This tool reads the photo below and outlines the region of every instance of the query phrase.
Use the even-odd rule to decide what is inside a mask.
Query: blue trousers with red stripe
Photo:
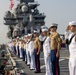
[[[36,48],[34,51],[35,60],[36,70],[38,72],[40,72],[40,54],[37,55],[38,50]]]
[[[52,69],[53,75],[60,75],[60,71],[59,64],[59,56],[57,59],[56,55],[56,51],[58,50],[51,50],[50,55],[51,53],[51,57]]]

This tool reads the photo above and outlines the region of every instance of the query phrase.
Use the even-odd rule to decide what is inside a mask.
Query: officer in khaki
[[[40,73],[40,56],[39,58],[40,55],[41,43],[40,43],[37,30],[34,30],[34,49],[35,61],[36,69],[35,73]]]
[[[52,25],[51,23],[50,32],[51,33],[50,36],[51,41],[50,48],[51,46],[51,50],[50,54],[51,52],[51,57],[52,69],[53,75],[60,75],[59,65],[59,61],[60,47],[61,45],[60,38],[59,34],[56,32],[57,28],[57,24],[53,23]]]

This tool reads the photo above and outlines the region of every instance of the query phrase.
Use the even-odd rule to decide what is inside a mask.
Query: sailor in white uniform
[[[20,37],[19,46],[19,50],[20,58],[22,58],[22,54],[21,47],[21,39]]]
[[[73,32],[70,31],[70,27],[69,25],[66,29],[65,36],[65,40],[67,41],[69,37],[69,35]],[[66,42],[66,47],[68,50],[68,44]]]
[[[34,70],[35,68],[35,63],[34,50],[34,43],[32,39],[32,34],[28,34],[28,39],[29,37],[30,41],[28,45],[28,50],[29,48],[31,62],[30,63],[30,70]]]
[[[69,57],[69,72],[70,72],[70,75],[76,75],[76,21],[69,22],[70,30],[72,33],[69,35],[69,40],[71,39],[71,41],[69,41],[69,53],[70,53],[70,57]],[[71,39],[72,38],[72,39]]]
[[[12,41],[11,40],[8,44],[8,48],[12,53],[14,49],[13,48],[14,45]]]
[[[52,71],[51,67],[52,69],[51,65],[50,54],[50,39],[48,35],[47,36],[48,31],[47,27],[46,29],[42,29],[42,34],[44,35],[45,39],[43,45],[44,58],[46,70],[46,74],[44,75],[53,75],[52,72]]]
[[[16,40],[16,54],[18,57],[19,49],[19,37],[17,37]]]
[[[27,61],[27,65],[29,66],[31,62],[30,59],[30,54],[29,47],[30,39],[28,38],[28,34],[27,36],[27,40],[26,45],[26,49]]]

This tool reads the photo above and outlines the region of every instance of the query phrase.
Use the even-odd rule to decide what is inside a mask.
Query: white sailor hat
[[[30,33],[28,33],[28,36],[32,36],[32,34]]]
[[[17,39],[19,39],[19,37],[17,35]]]
[[[48,31],[48,29],[46,28],[41,30],[43,31],[42,32]]]
[[[46,26],[41,26],[41,29],[46,29],[47,28],[48,30],[48,27]]]
[[[59,25],[55,23],[53,23],[50,25],[50,29],[52,27],[57,27]]]
[[[73,21],[69,22],[69,25],[75,25],[76,27],[76,21]]]
[[[36,30],[32,31],[35,33],[38,33],[38,31]]]

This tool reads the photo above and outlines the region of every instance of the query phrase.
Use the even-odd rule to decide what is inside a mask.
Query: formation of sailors
[[[18,37],[17,37],[11,41],[8,45],[10,50],[11,51],[20,58],[22,58],[25,63],[30,66],[30,70],[35,70],[35,73],[39,73],[41,72],[40,65],[40,57],[41,47],[43,47],[44,59],[46,71],[45,75],[60,75],[59,63],[60,47],[60,43],[61,45],[60,41],[60,37],[56,30],[57,30],[57,25],[59,24],[52,23],[49,29],[46,27],[41,28],[41,34],[39,34],[37,30],[34,30],[33,33],[34,34],[28,33],[28,35],[23,35],[25,36],[20,38]],[[43,41],[43,46],[42,44]]]

